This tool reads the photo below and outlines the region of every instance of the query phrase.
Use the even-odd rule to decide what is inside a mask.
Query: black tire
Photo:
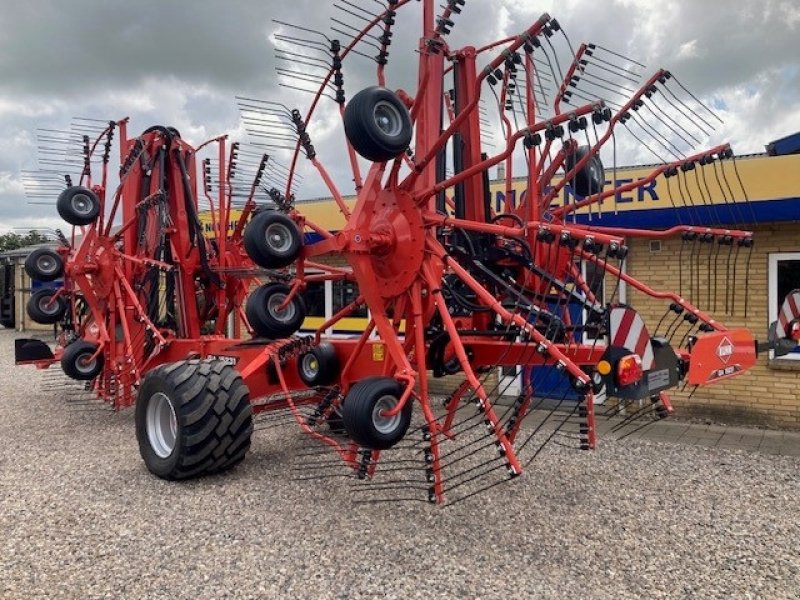
[[[61,366],[64,373],[71,378],[80,381],[89,381],[95,378],[102,372],[104,363],[104,357],[102,353],[97,356],[94,360],[90,360],[93,355],[97,352],[98,346],[93,343],[87,342],[83,340],[78,340],[65,347],[61,359]]]
[[[243,236],[244,246],[247,253],[254,262],[263,268],[274,269],[286,267],[297,259],[302,246],[302,236],[295,222],[286,215],[279,212],[270,210],[261,213],[252,218],[245,229]]]
[[[169,126],[157,126],[152,126],[143,131],[142,135],[143,135],[157,131],[169,136],[176,138],[181,138],[181,134],[175,127]]]
[[[100,201],[96,194],[91,190],[82,186],[73,186],[62,191],[57,200],[57,210],[62,219],[71,225],[78,226],[84,226],[92,223],[98,217],[100,210]]]
[[[67,308],[67,303],[64,297],[59,297],[51,302],[52,298],[58,291],[54,289],[40,289],[33,293],[30,297],[27,303],[26,308],[27,313],[34,322],[41,324],[54,324],[59,322],[65,315]]]
[[[587,162],[569,181],[573,191],[577,196],[586,197],[602,192],[605,184],[605,179],[604,168],[599,155],[595,154]],[[589,146],[582,146],[577,149],[575,153],[566,155],[565,168],[568,173],[574,166],[588,154],[591,150]]]
[[[290,291],[289,286],[278,283],[270,283],[257,288],[247,299],[245,312],[250,325],[258,336],[273,339],[280,339],[288,337],[295,333],[301,326],[306,316],[306,309],[304,301],[299,296],[295,296],[285,311],[277,312],[277,306],[284,302]]]
[[[16,306],[15,301],[15,295],[12,293],[0,299],[0,325],[7,328],[15,328],[15,310]]]
[[[301,380],[309,387],[315,387],[329,385],[334,381],[339,372],[339,362],[334,345],[327,342],[322,342],[305,353],[299,356],[297,360],[298,373]]]
[[[373,86],[358,92],[346,106],[343,119],[346,137],[357,153],[368,160],[382,162],[395,158],[409,147],[413,132],[410,116],[407,108],[396,94],[385,88],[378,86]]]
[[[388,408],[396,404],[403,392],[401,384],[396,380],[385,377],[371,377],[358,382],[351,387],[344,401],[342,412],[343,423],[349,437],[361,446],[369,449],[380,450],[391,448],[403,438],[410,424],[413,406],[410,398],[399,414],[382,422],[376,420],[381,407]]]
[[[250,447],[253,428],[249,391],[238,372],[225,362],[215,360],[187,360],[161,366],[146,374],[139,391],[135,417],[137,438],[141,455],[149,471],[162,479],[179,480],[226,471],[234,467],[242,461]]]
[[[62,276],[64,266],[62,257],[56,252],[49,248],[39,248],[32,251],[27,257],[24,264],[25,271],[31,279],[46,282],[54,281]]]

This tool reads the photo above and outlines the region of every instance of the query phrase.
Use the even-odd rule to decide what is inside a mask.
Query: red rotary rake
[[[58,212],[75,230],[56,252],[37,251],[26,264],[31,277],[47,280],[65,274],[64,289],[36,292],[29,303],[31,318],[61,325],[55,352],[31,339],[18,342],[18,362],[46,367],[58,359],[64,371],[118,409],[136,403],[137,436],[146,466],[161,478],[176,479],[222,471],[242,460],[249,446],[254,413],[271,414],[279,424],[289,416],[327,452],[309,451],[311,477],[326,477],[341,464],[382,499],[394,500],[398,489],[432,502],[453,501],[515,476],[549,441],[589,449],[596,445],[595,394],[619,398],[613,409],[635,405],[615,427],[625,432],[641,417],[660,418],[672,411],[667,391],[681,384],[702,385],[739,375],[755,363],[758,347],[748,330],[727,328],[698,305],[718,306],[717,280],[746,277],[753,235],[728,225],[746,220],[747,202],[737,203],[729,177],[736,160],[727,144],[695,151],[710,133],[716,116],[664,69],[642,78],[640,64],[592,43],[574,50],[558,22],[545,14],[520,34],[480,47],[450,48],[446,39],[466,0],[449,0],[437,18],[433,0],[423,0],[417,93],[389,89],[385,79],[397,12],[421,3],[391,0],[376,15],[347,0],[334,6],[361,26],[335,19],[334,31],[351,39],[343,42],[307,28],[279,23],[277,57],[293,65],[279,70],[295,88],[314,93],[306,114],[269,101],[239,99],[255,151],[219,138],[192,149],[173,128],[153,127],[129,140],[126,120],[108,123],[94,141],[83,137],[81,181],[58,196]],[[680,291],[656,291],[624,271],[630,238],[682,239]],[[661,231],[601,225],[625,193],[646,188],[664,177],[679,225]],[[325,99],[331,99],[340,115],[357,198],[349,203],[324,166],[311,138]],[[304,217],[293,196],[300,156],[305,158],[327,187],[346,224],[335,233]],[[295,337],[305,318],[304,294],[309,283],[353,281],[359,294],[308,337]],[[636,143],[660,160],[643,180],[607,184],[601,154],[615,153]],[[664,315],[651,334],[640,313],[617,299],[622,285],[664,303]],[[366,59],[376,64],[376,83],[347,99],[343,74],[352,62]],[[764,348],[784,349],[798,338],[798,297],[788,307]],[[579,400],[544,403],[535,390],[552,373],[567,380]],[[363,334],[350,338],[325,336],[327,329],[365,306],[370,312]],[[498,368],[523,368],[523,391],[509,401],[501,383],[494,383]],[[107,168],[113,134],[120,138],[120,187],[107,197]],[[506,197],[501,207],[491,205],[488,169],[504,163]],[[444,403],[434,402],[429,379],[449,375],[462,381]],[[503,133],[500,151],[491,153],[485,129],[494,117]],[[278,152],[291,141],[290,167],[281,167],[263,150]],[[511,175],[516,171],[527,179],[527,193],[514,201]],[[91,179],[95,155],[101,155],[102,179]],[[198,215],[209,213],[213,235],[207,237]],[[726,290],[724,311],[733,314],[737,302]],[[711,202],[713,184],[726,199],[722,207]],[[330,449],[342,460],[326,461]]]

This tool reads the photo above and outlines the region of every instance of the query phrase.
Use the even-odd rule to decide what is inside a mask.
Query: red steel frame
[[[339,386],[344,395],[352,383],[371,375],[391,376],[404,385],[399,404],[387,414],[398,414],[407,402],[417,403],[431,435],[435,500],[445,500],[439,446],[448,436],[461,399],[471,394],[487,419],[512,477],[523,471],[514,444],[522,418],[506,431],[477,372],[483,367],[556,364],[584,389],[591,389],[590,372],[603,354],[602,348],[573,341],[555,342],[540,332],[526,315],[510,310],[446,249],[438,235],[444,229],[524,239],[534,251],[534,262],[559,279],[575,276],[573,258],[580,257],[650,296],[675,302],[712,328],[691,350],[679,350],[680,357],[691,365],[690,382],[705,383],[713,369],[714,346],[726,335],[736,346],[732,361],[743,371],[756,360],[751,335],[741,330],[732,331],[675,293],[654,290],[594,254],[560,245],[561,238],[624,248],[627,237],[668,237],[696,231],[748,241],[749,231],[680,227],[661,232],[569,224],[565,219],[570,212],[647,183],[682,162],[659,166],[645,179],[591,196],[566,207],[551,209],[553,199],[610,138],[619,119],[666,72],[658,70],[609,121],[597,145],[547,190],[574,144],[560,151],[548,170],[540,158],[549,152],[550,140],[543,151],[531,146],[527,161],[528,195],[512,212],[519,220],[494,223],[484,209],[484,171],[505,161],[510,186],[513,153],[520,142],[581,117],[602,114],[606,107],[600,100],[564,112],[557,101],[553,118],[538,120],[531,85],[525,87],[526,126],[515,133],[506,119],[507,145],[496,155],[483,159],[478,105],[486,78],[545,29],[552,19],[545,14],[521,34],[482,48],[451,49],[435,28],[434,0],[422,0],[423,32],[419,44],[418,91],[414,97],[401,93],[409,107],[415,133],[414,157],[372,164],[362,177],[353,147],[348,143],[348,158],[353,170],[357,199],[352,210],[318,158],[311,161],[348,223],[335,234],[304,218],[300,209],[289,213],[301,228],[317,233],[322,240],[305,246],[297,263],[291,295],[303,294],[307,283],[343,279],[357,281],[360,297],[321,325],[313,340],[287,340],[258,344],[238,340],[242,331],[250,330],[241,307],[258,274],[240,275],[254,266],[242,248],[242,233],[255,205],[252,194],[231,232],[232,214],[227,168],[231,156],[224,136],[206,143],[217,146],[219,195],[210,201],[216,248],[206,245],[209,267],[222,283],[198,290],[197,279],[205,273],[199,246],[207,240],[192,240],[187,201],[197,209],[196,149],[158,129],[130,140],[127,120],[118,121],[121,164],[134,160],[109,204],[106,200],[106,167],[100,184],[94,185],[89,175],[82,183],[96,190],[103,204],[99,221],[83,230],[81,242],[60,250],[67,260],[65,294],[81,298],[89,308],[88,316],[73,315],[80,337],[98,343],[107,367],[94,384],[97,393],[118,408],[131,405],[144,373],[158,365],[194,357],[231,356],[249,389],[255,411],[291,408],[303,430],[334,448],[347,463],[356,466],[357,446],[340,442],[309,427],[296,406],[315,400],[297,396],[305,388],[293,363],[298,354],[323,338],[323,332],[364,304],[372,317],[362,336],[331,340],[343,362]],[[446,354],[457,361],[465,379],[439,417],[430,402],[427,326],[435,317],[449,336]],[[142,294],[132,286],[147,268],[175,274],[178,291],[177,328],[158,327],[147,314]],[[146,234],[167,237],[173,261],[167,265],[144,252],[135,232],[139,216],[159,202],[158,177],[164,175],[169,189],[168,228]],[[446,275],[456,276],[489,311],[459,318],[451,315],[440,284]],[[433,160],[457,133],[463,142],[463,170],[437,182]],[[435,212],[435,195],[462,185],[466,199],[466,213],[457,218]],[[452,69],[459,92],[444,131],[439,130],[445,77]],[[495,320],[518,330],[527,340],[517,342],[460,332],[485,329]],[[155,162],[147,190],[143,189],[142,160],[169,145],[167,173]],[[550,279],[521,268],[517,278],[537,294],[547,295]],[[589,448],[595,445],[592,393],[585,394]],[[316,260],[327,255],[343,256],[350,268],[328,267]],[[332,70],[306,113],[305,123],[311,122]],[[285,195],[289,196],[301,148],[299,141],[292,162]],[[369,29],[381,22],[381,14],[340,54],[344,59]],[[532,79],[535,66],[528,52],[519,68]],[[187,191],[177,163],[179,154],[185,162],[191,184]],[[728,146],[719,146],[688,158],[693,161],[726,151]],[[503,49],[480,70],[476,62],[499,46]],[[527,387],[520,415],[525,416],[535,391]],[[213,311],[204,313],[195,297],[202,291]],[[577,288],[592,298],[588,284],[577,276]],[[149,352],[136,341],[145,337],[154,340]],[[544,309],[547,303],[533,294],[527,300]],[[214,321],[213,335],[203,335],[204,325]],[[376,78],[383,85],[386,76],[380,64]],[[410,2],[402,0],[391,7],[395,12]],[[279,401],[254,401],[278,394]],[[113,229],[117,212],[123,226]],[[271,363],[278,379],[267,376]]]

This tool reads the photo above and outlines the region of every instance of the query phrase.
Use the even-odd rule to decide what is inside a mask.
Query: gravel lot
[[[13,368],[13,333],[0,331],[0,360],[5,372],[0,404],[0,597],[135,598],[355,598],[384,596],[391,598],[463,597],[468,598],[629,598],[633,597],[800,598],[800,458],[642,442],[606,442],[593,454],[554,448],[542,454],[521,479],[447,509],[422,505],[356,504],[347,481],[297,481],[291,470],[303,464],[296,453],[307,446],[295,426],[257,432],[249,459],[231,474],[183,484],[169,484],[151,476],[141,462],[135,440],[132,410],[117,414],[61,402],[34,368]]]

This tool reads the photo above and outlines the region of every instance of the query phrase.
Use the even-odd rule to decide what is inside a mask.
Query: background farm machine
[[[642,76],[643,65],[592,43],[573,49],[559,22],[545,14],[521,33],[482,47],[450,48],[447,37],[465,1],[449,0],[437,16],[433,1],[390,0],[376,15],[348,0],[340,0],[333,6],[357,25],[335,18],[340,41],[306,28],[279,22],[277,57],[292,66],[278,70],[294,87],[314,94],[306,113],[269,101],[239,98],[243,119],[256,142],[246,147],[220,137],[192,148],[173,127],[153,127],[131,138],[128,121],[83,122],[77,130],[53,139],[69,149],[79,139],[81,177],[58,194],[57,211],[73,229],[56,250],[36,250],[25,264],[30,277],[46,281],[64,275],[63,289],[36,291],[27,307],[31,319],[59,326],[55,351],[36,339],[17,341],[17,362],[45,368],[58,361],[66,374],[117,409],[136,404],[136,433],[146,466],[159,477],[177,479],[223,471],[241,462],[250,446],[254,414],[270,414],[279,422],[293,421],[382,499],[397,499],[392,490],[434,503],[458,499],[515,476],[550,441],[590,450],[596,445],[595,393],[638,404],[620,426],[631,426],[632,417],[660,418],[672,411],[667,391],[681,384],[702,385],[741,374],[754,364],[759,349],[792,347],[799,336],[800,292],[791,294],[767,344],[758,345],[747,330],[729,328],[676,292],[656,290],[626,274],[627,239],[681,237],[691,286],[711,285],[701,264],[745,281],[753,239],[748,231],[730,228],[688,189],[727,185],[730,215],[746,221],[746,204],[734,202],[735,158],[727,144],[696,151],[710,136],[716,116],[665,69]],[[672,204],[692,207],[696,222],[662,231],[602,227],[602,219],[620,193],[648,184],[663,176],[681,192]],[[385,80],[395,21],[409,4],[422,11],[417,93],[391,89]],[[315,117],[329,99],[340,116],[357,200],[348,203],[314,147]],[[354,281],[359,295],[309,337],[296,336],[305,316],[303,294],[309,282]],[[293,194],[302,158],[323,181],[347,224],[334,233],[305,217]],[[601,158],[626,145],[642,145],[660,161],[646,179],[609,187]],[[580,399],[559,411],[536,400],[535,366],[551,366],[568,378]],[[503,163],[509,191],[514,172],[528,179],[527,195],[495,211],[489,199],[488,169]],[[616,300],[620,283],[664,302],[664,318],[651,330],[636,310]],[[348,98],[344,82],[351,61],[373,61],[377,81]],[[362,335],[333,339],[323,332],[361,307],[369,308],[369,321]],[[501,384],[489,384],[498,367],[524,367],[523,393],[507,402]],[[435,402],[428,385],[430,376],[459,375],[463,381],[444,402]],[[491,112],[503,133],[498,152],[490,149],[485,126]],[[309,452],[311,474],[322,475],[334,467],[327,454]],[[119,145],[119,186],[109,189],[109,167],[115,142]],[[587,317],[576,323],[568,309],[577,303]],[[287,167],[274,160],[291,141]],[[212,236],[202,226],[199,213],[210,214]],[[597,290],[604,282],[611,291],[601,303]],[[583,276],[587,263],[599,276]]]

